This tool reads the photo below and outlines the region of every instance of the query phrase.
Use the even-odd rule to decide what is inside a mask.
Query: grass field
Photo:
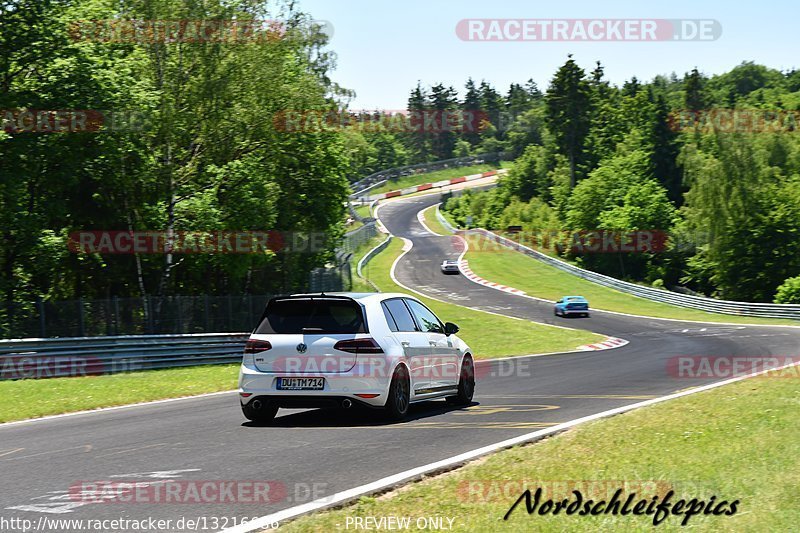
[[[588,299],[592,308],[662,318],[720,322],[762,324],[783,324],[800,325],[797,321],[785,319],[770,319],[711,313],[675,306],[637,297],[587,281],[552,267],[525,255],[499,246],[473,245],[466,257],[473,272],[486,279],[520,289],[530,295],[550,300],[555,300],[563,296],[577,294],[584,296]]]
[[[573,350],[578,346],[604,340],[603,336],[584,331],[558,328],[483,312],[427,298],[419,298],[443,320],[457,323],[461,329],[459,336],[473,348],[476,358],[490,358],[525,354],[559,352]],[[394,237],[389,246],[368,264],[365,273],[383,292],[409,292],[392,280],[389,274],[393,262],[402,251],[403,241]]]
[[[798,321],[786,319],[772,319],[712,313],[674,306],[638,297],[596,284],[559,270],[523,254],[472,236],[470,250],[465,256],[472,271],[480,277],[525,291],[528,295],[554,301],[566,295],[578,294],[587,297],[592,308],[660,318],[747,324],[771,324],[800,326]],[[435,217],[435,206],[424,211],[425,223],[434,231],[441,234],[450,234]]]
[[[366,204],[355,207],[355,211],[363,218],[369,218],[371,215],[370,204],[368,203]]]
[[[680,527],[684,516],[668,516],[655,530],[670,531],[796,531],[800,518],[797,493],[800,477],[796,462],[800,429],[796,414],[800,405],[800,380],[755,378],[577,427],[543,441],[500,452],[460,469],[400,489],[376,498],[365,498],[345,508],[306,517],[285,525],[281,530],[295,532],[344,530],[349,517],[411,517],[413,525],[418,517],[446,517],[454,519],[452,531],[502,532],[531,531],[653,531],[653,516],[595,516],[527,514],[523,501],[506,521],[502,519],[526,486],[534,494],[538,486],[545,490],[541,504],[551,496],[556,500],[571,497],[571,489],[580,490],[586,498],[609,499],[617,488],[624,488],[623,503],[630,492],[637,492],[636,501],[674,490],[673,502],[695,498],[707,502],[716,495],[715,504],[739,500],[734,516],[693,515],[688,521],[688,527]]]
[[[405,176],[393,181],[390,181],[374,189],[370,190],[367,194],[372,195],[405,188],[421,184],[440,181],[448,179],[485,172],[502,168],[510,168],[512,162],[508,161],[501,161],[499,165],[486,164],[464,167],[452,168],[428,173]]]
[[[146,371],[110,375],[10,381],[0,381],[0,422],[4,422],[84,410],[213,392],[232,390],[236,388],[239,364],[229,364]]]
[[[525,255],[492,243],[488,245],[485,240],[478,241],[470,237],[471,247],[465,257],[474,273],[486,279],[525,291],[529,295],[554,301],[566,295],[579,294],[586,297],[593,308],[633,314],[673,319],[756,324],[775,324],[800,325],[796,320],[769,319],[712,313],[678,307],[637,297],[578,278]],[[445,235],[450,234],[438,220],[434,206],[423,211],[425,222],[432,231]]]
[[[442,235],[446,235],[451,234],[442,224],[436,216],[436,212],[437,206],[433,206],[428,208],[423,211],[423,217],[428,228],[435,233]]]

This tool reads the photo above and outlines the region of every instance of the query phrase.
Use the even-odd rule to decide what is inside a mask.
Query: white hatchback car
[[[264,422],[273,419],[280,407],[314,407],[337,406],[347,409],[357,403],[371,407],[384,408],[391,418],[402,419],[407,415],[411,403],[444,397],[451,404],[466,405],[471,402],[475,388],[474,363],[470,348],[456,336],[459,328],[453,323],[443,323],[427,307],[414,297],[403,294],[371,293],[322,293],[277,297],[270,300],[257,327],[246,344],[239,379],[239,394],[243,413],[249,420]]]
[[[442,273],[448,274],[453,273],[458,274],[460,271],[459,265],[459,261],[455,260],[444,260],[440,266]]]

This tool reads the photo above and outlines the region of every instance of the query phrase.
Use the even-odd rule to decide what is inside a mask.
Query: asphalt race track
[[[710,324],[639,318],[595,311],[590,319],[568,319],[553,317],[552,305],[474,284],[462,276],[443,276],[438,268],[444,258],[457,258],[460,252],[452,237],[431,236],[417,221],[418,211],[439,201],[438,194],[391,202],[380,209],[381,220],[394,235],[412,240],[415,246],[397,265],[396,276],[402,284],[441,300],[516,317],[584,329],[628,340],[630,344],[613,350],[574,353],[492,362],[480,373],[474,405],[466,409],[451,409],[442,400],[414,406],[408,422],[388,424],[371,411],[282,410],[273,426],[258,426],[244,422],[235,393],[0,426],[0,517],[38,519],[205,519],[208,527],[216,517],[219,526],[233,525],[233,518],[261,516],[489,444],[597,412],[709,383],[716,380],[676,378],[667,371],[669,358],[680,355],[797,356],[800,352],[800,330],[791,328]],[[159,503],[135,502],[91,503],[82,501],[72,488],[85,481],[149,481],[157,484],[163,480],[272,481],[272,503]]]

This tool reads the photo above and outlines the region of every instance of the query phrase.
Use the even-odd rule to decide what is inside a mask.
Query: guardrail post
[[[37,298],[37,306],[39,317],[40,337],[43,338],[47,337],[46,330],[46,320],[44,303],[41,297]]]

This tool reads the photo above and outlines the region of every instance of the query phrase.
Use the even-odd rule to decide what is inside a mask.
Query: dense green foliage
[[[327,77],[334,60],[325,49],[327,37],[305,15],[282,3],[268,9],[261,1],[198,1],[12,0],[0,6],[0,109],[132,110],[148,117],[143,127],[107,132],[33,133],[0,134],[0,300],[23,302],[36,300],[148,295],[266,293],[306,286],[308,270],[327,262],[341,232],[348,181],[347,139],[338,134],[293,134],[277,131],[272,116],[282,109],[330,109],[341,90]],[[73,231],[93,229],[159,231],[246,230],[325,233],[329,238],[324,248],[314,253],[189,254],[109,255],[69,253],[66,238]],[[71,31],[73,21],[119,18],[150,20],[283,20],[287,26],[279,37],[236,43],[144,40],[108,42],[75,38]]]
[[[696,69],[682,78],[660,76],[645,84],[634,78],[618,88],[604,81],[601,64],[588,75],[570,57],[555,75],[543,99],[530,99],[516,121],[534,121],[536,134],[525,146],[513,169],[496,190],[450,199],[445,208],[463,225],[471,215],[473,225],[503,230],[510,226],[523,226],[525,240],[543,246],[542,234],[559,235],[552,249],[588,268],[627,279],[669,286],[681,285],[712,296],[749,301],[772,301],[783,281],[800,273],[800,142],[795,125],[800,106],[800,74],[794,71],[785,73],[747,62],[724,74],[707,78]],[[667,248],[659,253],[578,253],[568,245],[575,233],[599,230],[622,233],[651,229],[669,236]],[[794,301],[796,281],[782,286],[776,301]],[[510,132],[503,146],[513,151]]]
[[[335,59],[324,32],[288,0],[0,0],[0,106],[4,127],[0,132],[0,300],[30,307],[35,300],[211,294],[266,293],[306,288],[309,270],[330,262],[343,231],[348,183],[375,171],[402,165],[503,150],[518,161],[497,190],[455,198],[446,205],[457,221],[493,228],[521,226],[528,232],[553,232],[556,251],[592,269],[638,281],[688,288],[724,298],[770,301],[783,281],[800,275],[800,144],[789,114],[783,130],[762,132],[715,130],[686,113],[720,109],[800,110],[800,72],[785,73],[747,62],[722,75],[707,77],[696,69],[681,79],[674,75],[644,83],[634,78],[618,88],[605,80],[601,64],[588,74],[569,56],[543,94],[532,80],[500,91],[486,81],[467,80],[462,93],[442,83],[419,84],[409,92],[407,113],[433,113],[441,127],[410,129],[385,110],[349,114],[347,101],[354,95],[331,80]],[[244,254],[87,254],[70,252],[68,235],[80,230],[195,231],[278,231],[290,235],[314,233],[325,237],[313,253],[279,250]],[[112,20],[284,20],[280,32],[263,29],[244,42],[139,39],[104,40],[76,38],[75,22]],[[39,133],[15,131],[7,125],[24,110],[110,110],[136,113],[143,121],[110,131]],[[564,242],[564,230],[659,230],[672,235],[668,252],[576,255]],[[279,117],[295,109],[318,119],[331,111],[343,120],[329,128],[286,130]],[[460,117],[453,126],[445,117]]]

